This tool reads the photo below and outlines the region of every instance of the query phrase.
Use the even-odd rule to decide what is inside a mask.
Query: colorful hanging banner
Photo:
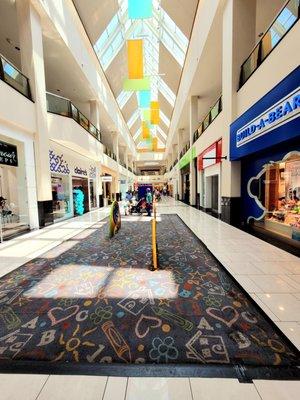
[[[142,120],[145,121],[149,122],[150,123],[151,116],[150,109],[143,109],[142,112]]]
[[[158,125],[160,121],[159,106],[159,102],[157,101],[152,101],[151,104],[151,116],[150,120],[152,125]]]
[[[158,139],[157,137],[153,137],[152,142],[152,151],[157,151],[158,145]]]
[[[150,137],[150,130],[147,123],[148,122],[142,121],[142,135],[143,139],[149,139]]]
[[[150,90],[143,90],[138,93],[139,105],[140,108],[150,108],[151,92]]]
[[[124,83],[123,84],[123,90],[126,91],[137,91],[150,90],[150,77],[145,77],[141,79],[125,79]]]
[[[144,77],[143,72],[143,40],[139,39],[137,40],[127,40],[127,44],[128,66],[128,75],[129,79],[141,79]]]
[[[128,15],[129,19],[144,19],[151,18],[153,15],[152,0],[128,0]]]

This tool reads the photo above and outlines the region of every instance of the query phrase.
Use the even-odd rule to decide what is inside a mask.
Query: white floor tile
[[[254,383],[260,395],[262,400],[299,400],[300,394],[300,381],[273,381],[255,380]]]
[[[279,321],[279,319],[266,305],[266,304],[262,302],[260,298],[259,298],[257,294],[250,294],[253,299],[257,304],[269,317],[272,321]]]
[[[240,261],[231,261],[228,265],[229,267],[235,274],[240,275],[248,275],[263,274],[253,263],[245,261],[244,262]],[[231,257],[231,256],[229,253],[228,256],[229,260]],[[245,255],[244,257],[244,261],[246,259]]]
[[[282,277],[278,275],[273,275],[270,279],[270,275],[249,275],[249,276],[254,283],[261,289],[256,292],[259,293],[297,293],[298,290],[290,284],[285,281]]]
[[[122,377],[109,377],[107,383],[104,395],[103,400],[123,400],[125,399],[127,384],[128,378]]]
[[[300,351],[300,324],[295,322],[283,322],[279,321],[281,322],[276,322],[276,324],[281,330],[290,340]]]
[[[38,400],[97,400],[102,399],[104,393],[107,377],[89,376],[71,376],[55,375],[51,375],[37,399]]]
[[[254,385],[252,384],[240,384],[238,380],[234,379],[222,379],[200,378],[190,378],[191,383],[193,398],[193,400],[242,400],[240,399],[249,400],[261,400]]]
[[[48,378],[48,375],[44,375],[10,374],[0,374],[0,400],[35,400],[42,389],[44,385]]]
[[[300,321],[300,301],[295,298],[292,294],[256,294],[264,304],[278,317],[280,321],[293,321],[295,322]]]
[[[129,378],[128,383],[127,391],[126,400],[192,400],[189,379],[187,378]]]
[[[251,277],[251,275],[247,276],[248,275],[235,275],[234,277],[243,288],[243,289],[249,293],[257,293],[261,292],[261,288],[255,283],[253,281],[250,277]]]

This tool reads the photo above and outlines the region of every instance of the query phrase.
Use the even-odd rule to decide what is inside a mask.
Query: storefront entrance
[[[55,221],[71,217],[71,209],[69,176],[60,175],[52,174],[51,177],[52,192],[53,208],[53,217]]]
[[[219,184],[219,179],[218,175],[213,175],[211,178],[211,206],[212,212],[217,213],[219,213],[219,192],[218,188]]]
[[[25,164],[23,147],[3,141],[0,141],[0,230],[1,240],[14,236],[28,230],[29,228],[28,201],[26,183]]]
[[[74,216],[84,215],[83,214],[89,211],[89,200],[88,179],[86,178],[72,177],[73,200],[74,212]]]

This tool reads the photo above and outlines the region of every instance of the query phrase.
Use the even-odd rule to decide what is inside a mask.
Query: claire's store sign
[[[17,146],[13,145],[0,141],[0,164],[5,165],[17,167],[18,165]]]
[[[88,176],[87,169],[83,169],[79,167],[75,166],[74,169],[74,173],[75,175]]]
[[[236,146],[239,147],[244,145],[248,142],[257,138],[258,137],[263,135],[274,129],[274,128],[280,124],[286,123],[289,120],[296,117],[300,112],[300,88],[297,88],[294,92],[290,94],[267,110],[249,123],[238,130],[236,134]]]

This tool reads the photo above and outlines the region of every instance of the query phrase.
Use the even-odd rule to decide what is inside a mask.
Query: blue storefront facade
[[[235,121],[230,126],[230,157],[232,161],[241,160],[241,219],[243,224],[253,224],[260,228],[287,239],[297,247],[300,243],[300,66],[280,82],[276,86]]]

